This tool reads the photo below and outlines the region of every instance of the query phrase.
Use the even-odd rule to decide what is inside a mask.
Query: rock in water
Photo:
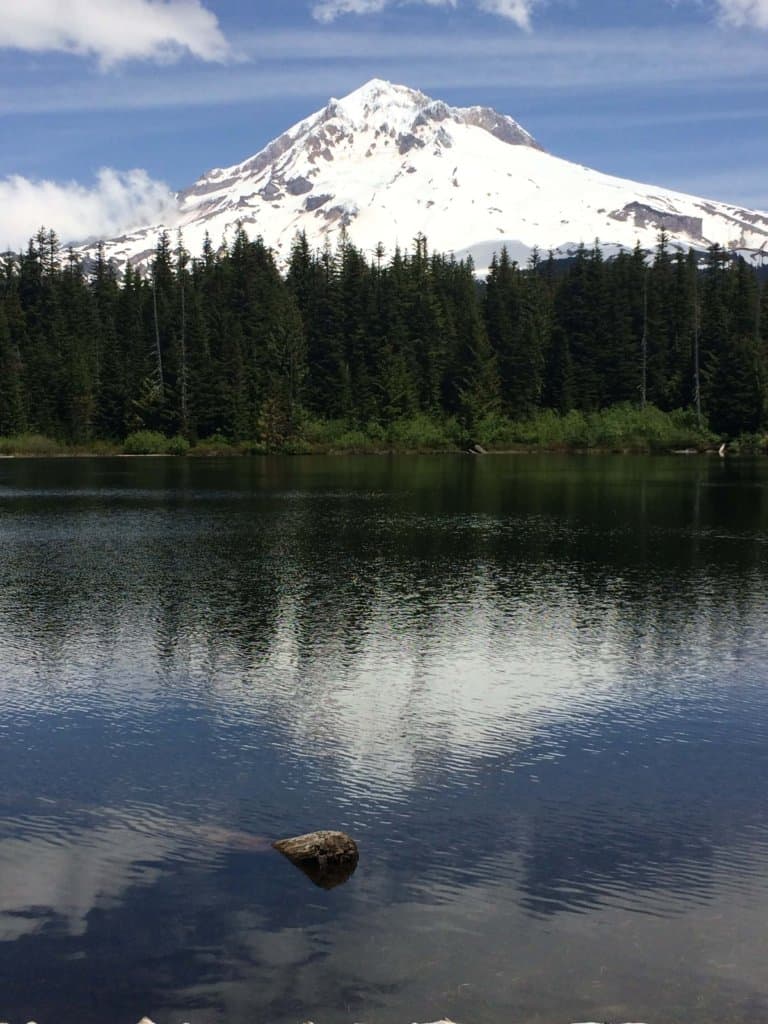
[[[273,846],[299,868],[317,885],[323,888],[330,889],[346,881],[354,871],[358,862],[359,854],[357,845],[353,839],[345,833],[337,831],[322,830],[295,837],[276,841]]]
[[[329,860],[342,861],[358,860],[359,853],[355,841],[345,833],[338,831],[321,830],[295,837],[276,841],[272,846],[295,863],[316,860],[320,862]]]

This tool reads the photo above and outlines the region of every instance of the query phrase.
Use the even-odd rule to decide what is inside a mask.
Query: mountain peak
[[[413,88],[378,78],[374,78],[340,99],[332,98],[322,113],[322,119],[339,118],[358,128],[371,127],[371,120],[383,115],[387,127],[402,132],[409,132],[430,122],[450,121],[484,129],[502,141],[515,145],[526,145],[541,149],[531,135],[512,118],[487,107],[475,106],[466,108],[452,107],[440,100],[436,100]]]
[[[388,107],[392,105],[404,105],[417,106],[430,102],[429,98],[421,92],[410,87],[378,78],[373,78],[340,99],[332,98],[331,103],[338,104],[349,110],[362,109],[374,110]]]
[[[108,243],[107,251],[116,261],[142,266],[151,260],[158,231],[182,229],[189,249],[199,253],[206,231],[215,243],[229,241],[240,225],[253,236],[261,235],[284,266],[297,231],[304,232],[311,245],[321,247],[345,236],[367,253],[409,244],[421,232],[438,251],[470,254],[486,261],[504,245],[520,259],[534,247],[566,252],[574,243],[600,241],[610,247],[653,246],[662,227],[675,245],[705,248],[714,241],[730,249],[768,251],[768,215],[608,176],[546,153],[516,120],[487,106],[455,107],[415,89],[376,78],[304,118],[243,163],[210,171],[177,197],[177,208],[165,224],[144,226]]]

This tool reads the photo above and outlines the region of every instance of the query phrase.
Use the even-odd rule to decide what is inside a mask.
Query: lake
[[[716,457],[438,456],[332,458],[3,460],[0,474],[0,1021],[48,1024],[134,1024],[145,1013],[161,1024],[354,1024],[405,1024],[448,1016],[465,1024],[545,1024],[605,1020],[676,1024],[747,1024],[768,1016],[768,461]],[[269,841],[318,828],[344,828],[360,843],[360,866],[346,883],[325,891],[269,847]]]

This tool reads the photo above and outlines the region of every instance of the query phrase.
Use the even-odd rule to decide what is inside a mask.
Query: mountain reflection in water
[[[733,459],[498,457],[476,460],[425,458],[364,459],[142,460],[11,460],[0,464],[0,714],[0,1016],[54,1020],[66,1005],[83,1024],[134,1018],[138,1008],[154,1020],[384,1022],[447,1017],[475,1022],[578,1020],[751,1021],[768,1015],[768,847],[766,673],[768,641],[768,471],[762,462]],[[312,886],[278,856],[261,855],[266,839],[325,827],[342,828],[358,837],[365,856],[347,884],[328,891]]]

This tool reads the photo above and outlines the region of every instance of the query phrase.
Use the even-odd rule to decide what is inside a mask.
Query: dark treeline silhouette
[[[470,433],[490,418],[523,419],[542,409],[595,411],[621,402],[684,410],[725,436],[760,431],[766,427],[768,400],[768,288],[743,261],[714,246],[705,259],[671,249],[663,232],[650,262],[640,247],[606,261],[598,247],[581,249],[566,267],[535,255],[524,269],[502,252],[493,261],[485,283],[477,283],[472,263],[428,252],[425,238],[417,238],[412,252],[368,257],[344,240],[335,251],[312,252],[304,236],[297,236],[284,277],[268,248],[240,229],[229,247],[216,251],[208,239],[198,259],[164,233],[145,273],[128,267],[121,279],[100,246],[87,274],[74,251],[61,252],[54,232],[41,230],[21,255],[6,255],[0,268],[0,436],[34,431],[71,443],[120,438],[142,428],[196,439],[218,434],[234,440],[252,438],[274,447],[300,434],[307,420],[337,420],[368,432],[417,415],[453,420]]]

